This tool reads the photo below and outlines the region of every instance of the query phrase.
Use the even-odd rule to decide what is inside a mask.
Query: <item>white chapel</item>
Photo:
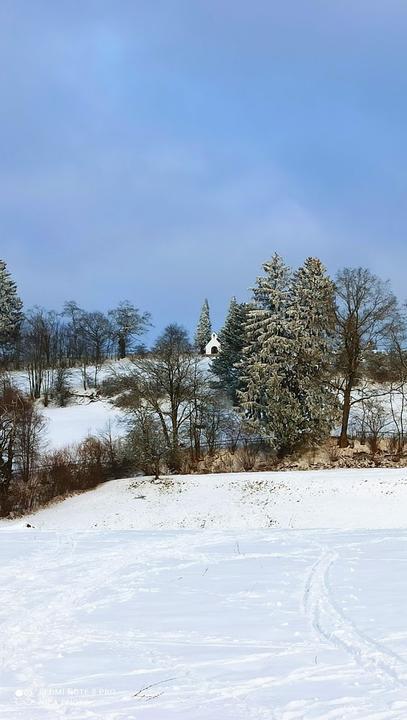
[[[220,352],[221,348],[221,344],[216,333],[212,333],[211,339],[207,344],[205,348],[205,355],[208,356],[212,356],[216,355]]]

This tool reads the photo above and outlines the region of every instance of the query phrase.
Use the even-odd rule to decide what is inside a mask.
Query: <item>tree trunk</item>
[[[87,390],[87,362],[85,361],[83,361],[82,368],[83,388],[86,393]]]
[[[172,471],[178,473],[180,469],[181,465],[181,461],[179,449],[178,419],[178,413],[176,409],[173,409],[171,415],[171,421],[172,425],[171,432],[171,446],[170,453],[169,457]]]
[[[345,387],[344,394],[342,416],[342,422],[340,438],[338,443],[339,447],[344,448],[348,447],[349,443],[348,436],[348,429],[350,413],[351,403],[352,380],[348,380]]]
[[[9,496],[8,485],[2,482],[0,484],[0,517],[5,517],[9,514],[10,508],[10,500]]]
[[[123,336],[119,336],[118,346],[119,354],[119,359],[124,359],[126,356],[126,338]]]

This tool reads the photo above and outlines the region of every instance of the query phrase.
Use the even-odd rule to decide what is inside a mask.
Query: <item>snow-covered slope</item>
[[[52,450],[59,449],[82,441],[89,435],[100,435],[109,425],[113,435],[117,436],[125,434],[125,428],[121,421],[123,414],[114,407],[108,400],[100,399],[94,399],[94,390],[84,391],[82,381],[81,368],[74,368],[69,371],[68,382],[72,394],[66,407],[61,408],[50,403],[48,407],[43,407],[42,400],[39,404],[39,408],[47,420],[43,438],[43,443],[46,448]],[[25,392],[29,392],[29,386],[27,374],[23,371],[15,371],[10,374],[14,383]],[[100,371],[99,376],[100,382],[108,376],[112,369],[118,370],[124,367],[128,361],[107,362]],[[94,370],[91,366],[88,373],[92,376]]]
[[[407,528],[407,468],[397,469],[335,470],[307,472],[283,472],[198,475],[169,477],[154,483],[149,479],[141,478],[111,481],[86,494],[73,497],[14,523],[23,528],[28,523],[38,528],[58,530],[125,529],[213,529],[258,528],[276,527],[287,528]]]
[[[121,416],[108,401],[97,400],[99,401],[73,404],[63,408],[49,406],[41,410],[47,419],[44,441],[49,449],[60,449],[72,444],[80,442],[90,435],[97,436],[105,431],[109,426],[114,437],[124,433],[124,427],[120,423]]]

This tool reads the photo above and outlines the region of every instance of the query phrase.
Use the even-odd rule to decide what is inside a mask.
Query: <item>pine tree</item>
[[[224,389],[234,405],[237,403],[237,391],[240,387],[240,372],[239,365],[242,360],[244,347],[246,343],[245,328],[248,312],[248,305],[245,303],[238,303],[234,296],[231,300],[229,309],[224,326],[220,333],[219,337],[221,344],[221,351],[211,363],[211,369],[218,379],[218,385]]]
[[[290,451],[295,443],[300,411],[299,403],[291,389],[295,359],[295,336],[292,319],[289,312],[289,301],[290,271],[279,255],[275,254],[271,260],[263,265],[265,275],[257,279],[257,284],[253,291],[253,302],[248,314],[246,329],[248,344],[245,349],[241,369],[241,379],[243,390],[238,393],[241,399],[241,406],[245,415],[255,429],[265,437],[274,449],[281,454]]]
[[[334,286],[320,260],[309,256],[301,268],[294,274],[291,287],[290,314],[295,326],[295,341],[297,348],[297,360],[295,369],[297,380],[297,393],[302,409],[302,422],[299,430],[308,441],[316,442],[329,434],[337,414],[338,408],[336,397],[329,385],[329,379],[332,356],[332,336],[334,325]]]
[[[209,304],[206,298],[202,307],[198,324],[195,336],[195,345],[197,350],[202,354],[204,353],[206,345],[211,340],[212,329],[210,317],[210,313]]]
[[[0,259],[0,351],[3,356],[7,354],[13,346],[18,337],[22,320],[22,303],[17,293],[16,285],[7,269],[6,263]]]
[[[257,280],[257,284],[253,292],[253,304],[248,316],[246,328],[248,344],[244,351],[241,366],[241,378],[243,390],[239,392],[242,410],[251,423],[280,455],[292,451],[301,445],[319,440],[329,432],[335,413],[335,402],[327,383],[329,352],[329,332],[332,316],[332,296],[333,288],[319,260],[308,259],[302,268],[292,275],[279,256],[275,254],[271,261],[264,265],[265,275]]]
[[[291,290],[290,312],[295,325],[295,341],[297,348],[296,374],[297,392],[302,408],[302,421],[299,427],[303,440],[314,443],[328,436],[337,416],[338,408],[337,399],[329,384],[329,377],[332,358],[332,335],[334,324],[334,286],[320,260],[310,257],[294,275]]]

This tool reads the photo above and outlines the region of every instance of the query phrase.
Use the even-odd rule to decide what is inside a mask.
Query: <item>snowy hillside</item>
[[[125,427],[121,421],[124,415],[119,411],[106,399],[96,397],[93,388],[85,392],[83,388],[82,372],[80,368],[69,369],[68,384],[71,392],[71,396],[66,406],[61,408],[50,402],[49,407],[44,407],[41,400],[39,406],[47,421],[44,433],[44,444],[51,450],[60,449],[68,445],[80,442],[90,435],[98,435],[106,431],[109,426],[113,436],[119,436],[125,434]],[[129,366],[130,361],[126,359],[117,361],[108,361],[100,368],[98,376],[100,383],[108,377],[112,372],[120,372]],[[15,371],[10,373],[13,383],[25,393],[29,393],[29,383],[26,371]],[[208,373],[210,366],[210,360],[202,357],[201,366],[204,371]],[[91,378],[94,373],[93,366],[89,366],[88,371]]]
[[[407,528],[407,468],[398,469],[337,470],[305,472],[237,473],[169,477],[154,483],[144,478],[114,480],[99,486],[96,490],[70,498],[17,521],[2,521],[0,527],[16,525],[23,528],[28,523],[45,530],[135,529],[140,530],[163,529],[241,529],[274,527],[299,529],[312,528]]]
[[[118,436],[124,432],[124,428],[120,423],[121,415],[109,402],[101,400],[91,402],[74,403],[64,408],[50,406],[41,410],[47,419],[44,441],[50,449],[59,449],[74,443],[80,442],[90,435],[96,436],[110,428],[113,435]]]

